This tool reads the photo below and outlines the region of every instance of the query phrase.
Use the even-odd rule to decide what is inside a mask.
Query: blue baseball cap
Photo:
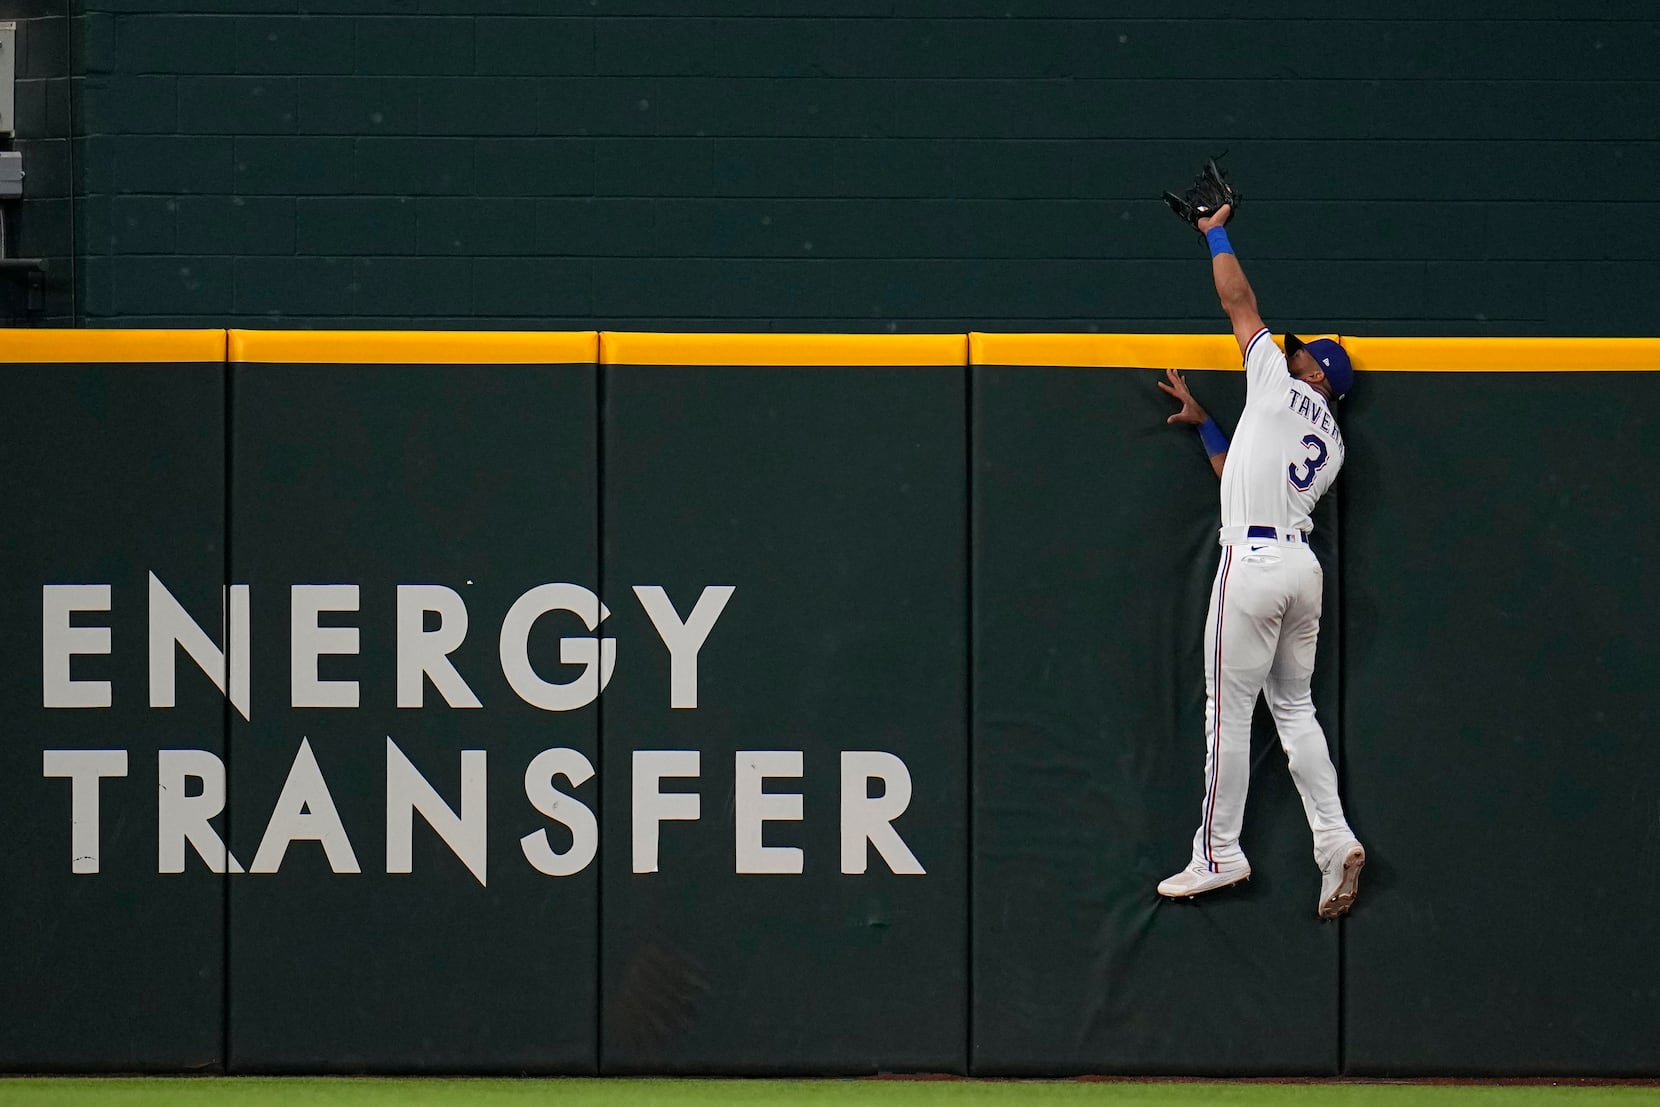
[[[1323,371],[1332,388],[1334,398],[1341,399],[1349,393],[1353,386],[1354,374],[1348,354],[1338,342],[1331,339],[1321,338],[1305,341],[1292,334],[1285,334],[1284,339],[1284,351],[1288,359],[1299,348],[1306,349]]]

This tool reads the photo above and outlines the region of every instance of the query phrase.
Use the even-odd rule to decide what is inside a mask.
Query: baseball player
[[[1338,918],[1352,907],[1366,854],[1347,823],[1338,793],[1338,781],[1310,694],[1322,600],[1322,570],[1308,543],[1311,510],[1333,483],[1344,460],[1346,446],[1332,409],[1353,385],[1353,370],[1345,350],[1333,339],[1302,340],[1286,334],[1283,355],[1259,317],[1256,299],[1223,229],[1233,209],[1225,204],[1195,224],[1208,240],[1216,289],[1244,357],[1247,380],[1246,404],[1232,442],[1194,399],[1180,373],[1170,369],[1158,386],[1182,405],[1167,422],[1196,426],[1221,484],[1221,552],[1206,623],[1206,759],[1202,811],[1188,866],[1157,885],[1161,896],[1187,898],[1245,881],[1253,871],[1239,844],[1248,783],[1251,718],[1258,694],[1265,693],[1313,834],[1314,855],[1322,876],[1317,912],[1321,918]]]

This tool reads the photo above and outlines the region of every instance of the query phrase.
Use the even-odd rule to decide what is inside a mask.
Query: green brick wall
[[[1155,199],[1222,149],[1249,199],[1234,238],[1275,324],[1386,334],[1655,335],[1660,227],[1633,202],[1633,181],[1660,177],[1659,19],[1636,0],[1590,5],[1568,20],[1564,4],[1518,0],[1501,20],[1474,17],[1489,5],[1404,0],[1385,19],[1340,17],[1313,0],[1213,4],[1182,20],[1151,0],[1105,5],[1078,0],[340,0],[309,12],[304,0],[74,0],[74,317],[88,324],[898,330],[1024,329],[1195,330],[1219,324],[1196,244]]]

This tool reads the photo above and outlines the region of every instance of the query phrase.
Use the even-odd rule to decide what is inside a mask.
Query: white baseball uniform
[[[1344,460],[1344,440],[1324,398],[1315,388],[1290,376],[1285,356],[1264,328],[1251,339],[1246,352],[1247,396],[1244,412],[1228,450],[1221,479],[1221,552],[1205,632],[1207,749],[1202,820],[1194,839],[1193,858],[1213,873],[1245,862],[1239,843],[1249,777],[1251,716],[1259,693],[1265,693],[1313,834],[1316,862],[1353,837],[1342,810],[1336,773],[1312,703],[1311,684],[1322,603],[1322,570],[1307,541],[1313,507],[1333,482]]]

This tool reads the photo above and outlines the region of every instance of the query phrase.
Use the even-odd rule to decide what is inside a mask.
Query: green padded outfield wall
[[[1152,0],[913,0],[355,0],[347,6],[271,0],[59,0],[39,56],[68,57],[72,82],[30,85],[29,196],[18,213],[24,237],[71,257],[53,269],[55,316],[89,324],[794,331],[1212,331],[1216,305],[1186,265],[1198,251],[1156,199],[1224,148],[1249,200],[1236,239],[1275,318],[1293,327],[1377,334],[1655,334],[1660,226],[1630,215],[1631,182],[1660,178],[1660,84],[1652,80],[1660,23],[1647,0],[1569,7],[1557,0],[1404,0],[1381,10],[1302,0],[1172,7]]]
[[[1660,533],[1650,475],[1660,463],[1654,409],[1660,378],[1652,342],[1497,343],[1363,339],[1350,343],[1365,374],[1344,424],[1350,453],[1344,481],[1344,742],[1353,819],[1372,851],[1368,903],[1346,924],[1344,1021],[1348,1070],[1357,1074],[1660,1074],[1660,984],[1650,920],[1660,909],[1660,763],[1655,759],[1657,649],[1653,626],[1660,599],[1652,555]]]
[[[1201,775],[1202,619],[1214,558],[1216,487],[1192,434],[1168,428],[1157,367],[1190,366],[1200,397],[1231,425],[1241,401],[1236,345],[1225,335],[854,336],[18,331],[8,346],[5,748],[2,1067],[9,1071],[836,1073],[1654,1076],[1659,982],[1643,921],[1660,911],[1655,845],[1653,497],[1647,493],[1660,342],[1348,338],[1360,382],[1342,414],[1350,462],[1314,521],[1328,589],[1315,696],[1339,758],[1351,819],[1372,857],[1353,916],[1319,923],[1307,831],[1270,728],[1258,726],[1245,840],[1256,872],[1249,886],[1190,904],[1158,901],[1152,888],[1187,852]]]
[[[222,588],[225,570],[224,331],[145,334],[10,333],[0,355],[6,398],[0,442],[5,529],[0,620],[5,630],[4,737],[0,747],[0,940],[0,1068],[45,1071],[215,1071],[223,1066],[225,882],[179,834],[157,832],[195,812],[215,841],[224,831],[225,699],[183,650],[167,648],[175,671],[156,696],[147,629],[157,586],[222,648]]]
[[[968,629],[965,392],[966,337],[604,335],[603,591],[614,608],[619,658],[614,690],[603,700],[604,855],[602,1064],[607,1072],[776,1073],[963,1072],[968,994],[966,848]],[[641,828],[642,784],[641,750],[695,751],[698,760],[646,790],[699,793],[695,822],[683,810],[657,825],[656,858],[641,855]],[[704,603],[719,613],[682,685],[653,625],[686,620]],[[629,592],[655,585],[674,609],[652,616]]]
[[[236,1071],[527,1072],[592,1073],[596,1067],[598,870],[573,851],[579,837],[553,816],[598,803],[596,783],[552,775],[598,764],[598,712],[564,643],[589,638],[598,570],[596,334],[418,336],[231,332],[231,578],[252,592],[252,718],[230,718],[231,850],[249,873],[232,878],[229,923],[229,1063]],[[541,864],[571,870],[551,876],[533,864],[521,838],[541,833]]]
[[[1164,374],[1148,368],[1098,368],[1156,363],[1226,365],[1239,357],[1231,336],[1140,342],[1133,336],[974,336],[973,348],[973,1001],[972,1064],[978,1074],[1139,1073],[1331,1075],[1339,1071],[1339,929],[1313,917],[1320,879],[1302,809],[1265,708],[1254,726],[1250,801],[1242,843],[1256,873],[1244,890],[1187,904],[1160,900],[1152,888],[1186,864],[1199,815],[1204,757],[1203,629],[1217,563],[1218,485],[1195,435],[1165,425],[1172,404],[1154,385]],[[1315,513],[1314,547],[1326,569],[1324,619],[1313,689],[1321,719],[1334,739],[1340,703],[1336,490]],[[1244,402],[1243,373],[1191,373],[1192,386],[1214,416],[1231,429]]]

